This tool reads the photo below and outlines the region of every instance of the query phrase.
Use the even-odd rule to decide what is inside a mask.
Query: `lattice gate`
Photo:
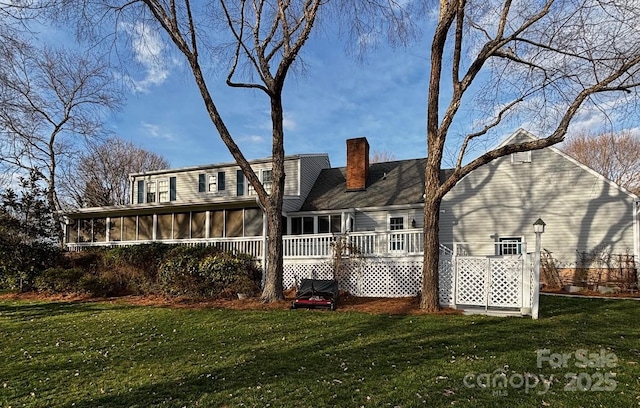
[[[456,292],[455,301],[456,305],[466,306],[522,309],[527,307],[527,301],[530,297],[527,289],[531,286],[529,272],[524,268],[528,265],[523,257],[515,258],[468,257],[459,256],[454,259],[454,267],[456,279]]]

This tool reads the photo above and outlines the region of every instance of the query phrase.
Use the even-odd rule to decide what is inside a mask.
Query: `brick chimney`
[[[347,162],[346,187],[347,191],[354,191],[365,190],[367,182],[369,170],[369,145],[367,139],[364,137],[347,140]]]

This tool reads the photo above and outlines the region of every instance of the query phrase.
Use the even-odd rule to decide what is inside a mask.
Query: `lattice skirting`
[[[406,258],[370,258],[355,261],[344,260],[338,274],[334,277],[331,261],[319,259],[291,260],[284,260],[284,287],[288,289],[297,285],[302,278],[323,279],[338,279],[340,289],[357,296],[372,297],[397,297],[416,296],[421,289],[422,275],[422,257],[408,257]],[[441,257],[439,274],[440,296],[440,302],[444,305],[453,305],[453,277],[451,257]]]

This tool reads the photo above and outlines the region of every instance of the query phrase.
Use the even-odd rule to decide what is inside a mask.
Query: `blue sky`
[[[285,123],[285,154],[328,153],[333,166],[345,165],[345,142],[348,138],[365,136],[369,140],[371,152],[387,152],[399,160],[426,156],[426,95],[428,72],[428,57],[424,43],[416,42],[408,47],[394,48],[382,44],[368,53],[363,61],[347,53],[343,44],[330,32],[311,37],[302,54],[306,69],[304,73],[294,72],[290,74],[284,93]],[[167,45],[162,45],[153,33],[146,32],[146,45],[136,50],[137,69],[130,69],[128,73],[134,83],[123,109],[109,117],[108,128],[119,136],[167,158],[173,167],[233,161],[206,113],[201,97],[181,57]],[[226,87],[223,72],[208,76],[214,99],[235,140],[249,159],[269,157],[271,153],[271,129],[268,99],[260,92]]]
[[[382,41],[361,59],[347,53],[345,44],[329,25],[311,35],[301,55],[306,69],[304,73],[291,72],[286,83],[283,99],[285,114],[285,154],[328,153],[333,166],[345,166],[345,139],[366,136],[372,152],[391,154],[396,159],[426,157],[426,105],[429,68],[429,42],[426,34],[406,47],[391,48]],[[172,168],[234,161],[206,113],[202,100],[183,56],[153,28],[132,24],[120,26],[121,33],[132,39],[128,46],[136,63],[128,67],[126,74],[131,84],[124,107],[109,117],[107,124],[108,129],[119,136],[168,159]],[[224,82],[226,70],[215,68],[226,64],[215,60],[202,58],[201,63],[208,73],[209,86],[215,102],[232,135],[248,159],[264,158],[271,155],[271,127],[268,99],[261,92],[228,87]],[[448,145],[454,147],[457,134],[465,134],[487,107],[477,106],[466,99],[451,130]],[[520,123],[509,123],[485,142],[477,144],[468,159],[494,146],[521,126],[535,134],[539,124],[528,124],[525,117]],[[573,121],[570,134],[585,129],[596,130],[603,121],[602,113],[595,110],[586,110]],[[445,89],[442,94],[445,99],[448,93]]]

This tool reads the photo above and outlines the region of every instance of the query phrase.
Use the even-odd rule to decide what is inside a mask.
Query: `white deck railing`
[[[93,247],[101,247],[110,248],[143,244],[159,243],[189,246],[214,246],[225,252],[243,253],[248,254],[257,259],[262,259],[264,252],[264,237],[241,237],[239,238],[220,238],[198,239],[148,240],[124,241],[98,242],[66,243],[66,247],[71,251],[79,251]]]
[[[390,232],[354,232],[347,234],[283,235],[283,258],[329,258],[333,256],[336,242],[341,242],[344,256],[396,256],[419,255],[423,254],[423,231],[417,229]],[[221,238],[130,241],[68,243],[67,248],[72,251],[78,251],[91,247],[113,247],[152,243],[177,244],[191,246],[215,246],[225,251],[250,254],[257,259],[262,259],[264,255],[264,237],[241,237],[239,238]],[[441,253],[452,254],[451,249],[441,245]]]
[[[400,255],[420,255],[423,251],[423,233],[420,229],[389,232],[354,232],[346,234],[287,235],[283,237],[284,258],[324,258],[332,256],[337,242],[341,242],[343,253],[348,256],[378,256],[383,255],[387,256]]]

